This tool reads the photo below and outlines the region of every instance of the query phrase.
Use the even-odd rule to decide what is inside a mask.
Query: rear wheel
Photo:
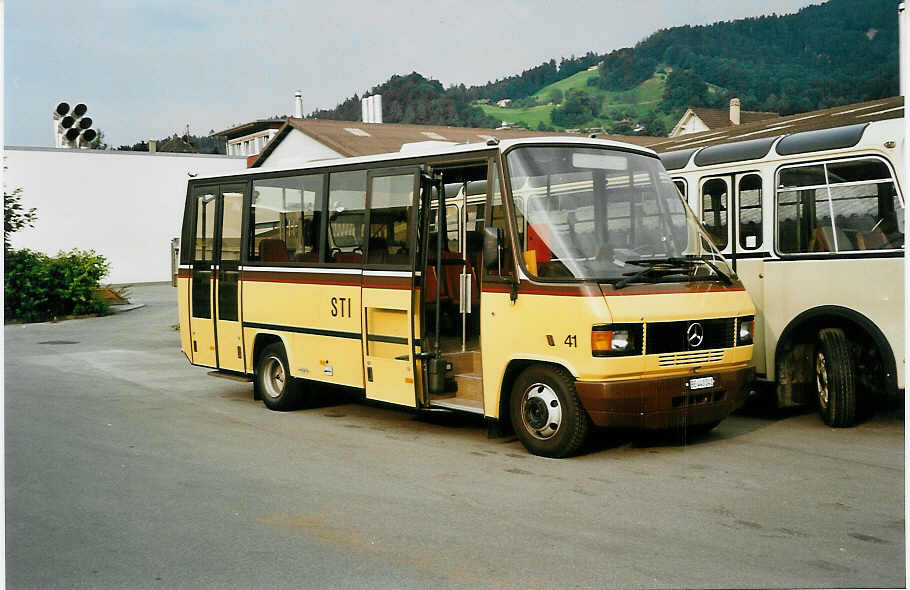
[[[256,370],[256,384],[265,405],[271,410],[284,411],[296,408],[300,401],[301,395],[301,388],[298,381],[291,377],[284,347],[281,343],[276,342],[267,346],[263,351],[258,360]]]
[[[827,425],[834,427],[847,427],[855,424],[856,408],[856,368],[849,346],[849,342],[843,330],[836,328],[828,328],[819,331],[815,349],[814,363],[819,411],[822,418]]]
[[[514,429],[524,446],[533,454],[549,457],[565,457],[576,453],[585,441],[589,428],[589,419],[577,396],[573,379],[565,370],[548,366],[534,366],[525,370],[515,382],[511,396],[510,413]]]

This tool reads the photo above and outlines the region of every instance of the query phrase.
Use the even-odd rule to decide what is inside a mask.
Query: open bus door
[[[415,318],[417,247],[417,196],[420,190],[421,172],[415,167],[371,171],[368,175],[367,192],[367,235],[362,288],[362,341],[364,360],[366,398],[416,408],[419,399],[420,367],[415,354]]]

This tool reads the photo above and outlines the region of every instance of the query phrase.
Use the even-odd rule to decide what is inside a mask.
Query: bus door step
[[[483,415],[483,406],[481,401],[456,397],[451,397],[442,399],[431,399],[429,403],[429,408],[440,408],[475,414]]]

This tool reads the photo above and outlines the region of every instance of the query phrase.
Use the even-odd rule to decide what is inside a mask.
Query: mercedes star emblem
[[[687,340],[691,348],[696,348],[700,346],[704,339],[704,331],[703,326],[699,323],[695,322],[690,325],[687,330]]]

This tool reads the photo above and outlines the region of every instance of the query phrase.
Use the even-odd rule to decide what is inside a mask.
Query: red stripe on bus
[[[621,291],[604,292],[604,296],[617,296],[640,295],[669,294],[707,293],[734,292],[746,291],[744,287],[728,287],[726,288],[683,289],[675,290],[653,290],[631,291],[619,290]]]
[[[363,286],[364,288],[381,289],[411,290],[411,277],[364,277],[363,283],[359,275],[355,278],[342,278],[336,275],[301,273],[283,273],[246,271],[240,276],[239,280],[247,282],[266,282],[292,284],[302,284],[340,286]],[[340,275],[346,277],[350,275]]]
[[[406,290],[410,290],[412,277],[408,276],[403,277],[387,276],[372,276],[366,275],[364,278],[363,288],[387,289]]]
[[[561,296],[584,297],[599,297],[603,295],[599,291],[587,289],[583,290],[579,288],[547,289],[522,287],[518,291],[519,294],[550,295]],[[507,287],[494,286],[492,287],[484,287],[481,292],[488,293],[511,293],[511,288]]]
[[[518,294],[587,297],[648,295],[661,294],[711,293],[720,292],[738,292],[745,291],[745,287],[715,287],[693,288],[683,284],[671,289],[661,288],[630,290],[595,290],[590,287],[581,287],[563,286],[559,288],[545,288],[520,286]],[[482,292],[487,293],[511,293],[511,287],[503,285],[493,285],[483,287]]]

